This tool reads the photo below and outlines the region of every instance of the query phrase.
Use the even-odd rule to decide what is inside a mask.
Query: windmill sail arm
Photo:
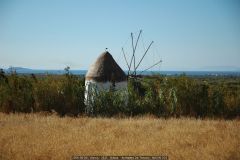
[[[130,63],[129,67],[130,65],[129,70],[128,72],[130,72],[132,63],[134,57],[134,53],[133,40],[133,33],[131,33],[132,44],[133,52],[130,62]]]
[[[136,71],[137,69],[141,63],[146,54],[150,48],[154,41],[152,41],[143,55],[136,68],[135,69]]]
[[[136,69],[135,64],[135,53],[136,49],[140,36],[142,32],[142,30],[140,30],[138,37],[134,46],[133,33],[131,33],[132,45],[133,52],[130,63],[129,68],[128,74],[129,73],[132,65],[132,61],[134,61],[134,73]]]
[[[140,36],[142,32],[142,30],[140,30],[136,43],[134,49],[134,53],[136,50],[137,46]]]
[[[124,48],[122,48],[122,50],[124,57],[125,60],[129,70],[130,70],[130,67],[126,58],[126,55],[124,51]]]
[[[159,61],[153,65],[146,69],[141,72],[142,73],[148,70],[161,63],[163,61],[161,60]]]
[[[138,43],[140,36],[142,32],[142,30],[140,30],[136,43],[134,47],[134,73],[136,76],[136,65],[135,62],[136,64],[135,59],[135,54]]]

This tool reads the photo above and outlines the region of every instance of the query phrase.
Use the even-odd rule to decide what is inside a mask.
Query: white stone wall
[[[91,80],[86,80],[85,83],[85,103],[88,107],[89,103],[89,101],[93,101],[93,96],[96,92],[101,91],[109,91],[109,90],[112,86],[112,82],[98,82]],[[115,82],[115,88],[113,89],[118,90],[127,90],[127,81],[123,81],[121,82]],[[127,96],[126,98],[126,103],[127,101]]]

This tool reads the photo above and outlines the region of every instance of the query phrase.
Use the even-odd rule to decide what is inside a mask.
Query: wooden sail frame
[[[138,44],[140,38],[142,33],[142,30],[140,30],[137,38],[135,44],[134,43],[134,36],[132,32],[131,35],[131,41],[132,51],[132,55],[129,63],[127,60],[126,55],[126,54],[123,47],[122,48],[122,52],[126,63],[128,68],[127,75],[128,78],[136,78],[140,76],[141,75],[137,75],[137,70],[142,62],[144,58],[148,52],[154,42],[155,41],[151,41],[151,42],[148,46],[146,50],[144,52],[139,62],[137,64],[136,61],[136,51]],[[158,62],[154,64],[141,71],[140,74],[148,70],[161,63],[162,63],[162,60],[158,60],[160,61],[156,61]]]

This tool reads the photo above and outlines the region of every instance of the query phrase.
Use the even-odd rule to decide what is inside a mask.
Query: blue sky
[[[124,46],[130,60],[131,47],[130,34],[132,31],[136,36],[141,28],[143,32],[136,55],[137,62],[141,57],[145,48],[153,39],[154,43],[139,69],[144,69],[160,59],[164,60],[161,66],[154,67],[154,70],[210,70],[216,68],[228,69],[234,67],[240,67],[240,1],[236,0],[20,0],[0,0],[0,68],[7,68],[10,66],[18,66],[36,69],[62,69],[67,65],[74,69],[87,69],[91,63],[93,63],[100,53],[107,47],[115,59],[123,69],[127,68],[120,48]]]

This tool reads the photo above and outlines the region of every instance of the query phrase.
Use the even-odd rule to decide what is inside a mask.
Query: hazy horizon
[[[159,72],[163,71],[164,72],[172,72],[170,71],[177,72],[210,72],[240,72],[240,67],[224,66],[226,67],[220,66],[216,66],[218,67],[211,67],[197,68],[193,70],[183,69],[176,69],[170,68],[163,70],[164,69],[154,70],[147,70],[147,72],[155,72],[155,71]],[[24,71],[24,70],[41,71],[51,71],[49,70],[56,71],[64,71],[65,68],[56,69],[52,69],[36,68],[30,68],[18,66],[10,66],[6,68],[2,68],[2,69],[7,70],[11,70],[12,67],[15,70],[20,70]],[[70,71],[86,71],[89,69],[72,69],[70,66]],[[123,70],[127,72],[129,70],[127,69]],[[137,70],[141,72],[143,70]]]

